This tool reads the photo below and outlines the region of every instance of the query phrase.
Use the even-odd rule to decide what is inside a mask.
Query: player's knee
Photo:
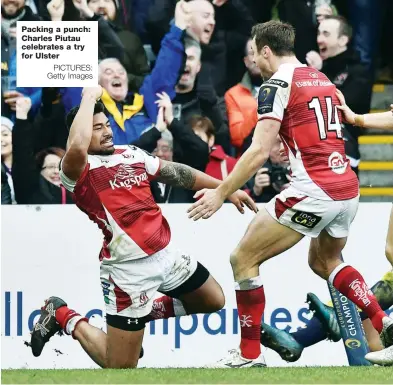
[[[218,311],[224,308],[225,304],[225,297],[222,288],[218,285],[216,286],[218,286],[214,293],[209,297],[208,308],[209,308],[207,312],[209,313]]]
[[[386,243],[385,253],[386,257],[393,267],[393,241]]]
[[[105,368],[110,369],[131,369],[136,368],[138,363],[138,359],[136,360],[130,360],[107,358],[107,362]]]

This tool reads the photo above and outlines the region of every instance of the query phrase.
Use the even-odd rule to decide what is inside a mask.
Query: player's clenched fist
[[[16,101],[16,118],[19,119],[26,120],[27,118],[28,112],[30,111],[32,104],[31,99],[28,97],[19,97]]]
[[[85,87],[82,92],[82,97],[85,98],[93,98],[96,100],[100,99],[102,95],[103,91],[103,88],[99,85],[95,87]]]
[[[47,9],[51,17],[52,22],[53,21],[61,21],[64,14],[64,9],[65,7],[64,0],[51,0],[47,5]]]

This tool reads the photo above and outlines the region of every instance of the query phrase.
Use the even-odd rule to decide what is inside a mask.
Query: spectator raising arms
[[[16,122],[12,132],[12,138],[14,150],[13,155],[12,177],[14,184],[16,200],[18,204],[58,204],[73,203],[72,196],[61,184],[59,176],[59,167],[61,158],[65,155],[65,150],[58,148],[49,148],[37,154],[36,158],[34,158],[34,129],[32,123],[26,118],[31,107],[31,100],[28,98],[19,98],[16,104]]]
[[[2,188],[1,203],[4,204],[10,204],[15,203],[15,197],[12,178],[11,174],[12,164],[12,130],[14,125],[12,121],[5,117],[1,117],[1,190]]]

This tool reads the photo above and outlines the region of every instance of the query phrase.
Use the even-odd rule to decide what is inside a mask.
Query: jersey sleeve
[[[267,81],[262,85],[259,91],[258,100],[258,120],[267,119],[271,119],[276,120],[280,122],[283,120],[284,112],[288,104],[289,96],[289,86],[287,82],[283,80],[274,78]]]
[[[138,149],[142,152],[144,159],[146,171],[150,176],[156,176],[160,166],[160,159],[156,156],[152,155],[144,150]]]
[[[64,172],[62,166],[63,162],[63,158],[60,163],[60,170],[59,174],[60,178],[62,184],[68,191],[73,192],[77,182],[72,180],[66,176]]]

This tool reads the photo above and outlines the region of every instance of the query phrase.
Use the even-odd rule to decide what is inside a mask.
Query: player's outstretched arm
[[[93,119],[94,109],[96,102],[102,95],[102,89],[100,85],[99,87],[84,88],[82,94],[82,98],[80,106],[71,126],[67,144],[67,150],[62,162],[62,169],[65,175],[73,181],[77,181],[85,168],[87,163],[88,155],[88,150],[91,141],[93,130]]]
[[[223,182],[200,171],[180,163],[161,160],[160,163],[160,168],[156,176],[156,180],[160,182],[174,186],[192,190],[213,189],[219,186]],[[240,190],[235,192],[230,196],[228,198],[238,209],[242,214],[244,212],[243,208],[245,204],[250,210],[256,212],[258,210],[253,200],[246,192]]]
[[[336,94],[340,101],[341,105],[336,107],[343,112],[345,121],[350,124],[365,128],[388,129],[393,129],[393,103],[391,106],[391,111],[384,112],[380,113],[373,113],[361,115],[355,114],[346,104],[345,98],[341,91],[337,90]]]
[[[213,215],[222,205],[225,200],[238,189],[246,183],[268,159],[271,149],[276,140],[282,122],[271,119],[263,119],[257,123],[253,138],[252,144],[239,160],[231,173],[216,189],[212,190],[205,189],[197,192],[194,197],[202,197],[188,209],[189,214],[189,218],[196,220],[200,218],[207,219]]]

